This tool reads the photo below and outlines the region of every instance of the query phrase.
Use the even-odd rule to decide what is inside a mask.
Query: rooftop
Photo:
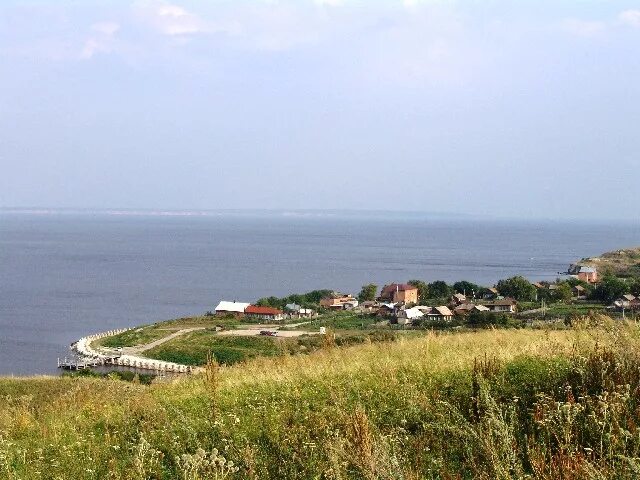
[[[280,310],[275,308],[252,305],[246,307],[244,312],[247,314],[271,315],[281,315],[283,312]]]
[[[243,313],[250,303],[230,301],[220,301],[216,307],[214,311]]]

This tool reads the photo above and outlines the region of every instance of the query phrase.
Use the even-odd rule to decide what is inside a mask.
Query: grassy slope
[[[543,437],[538,450],[514,458],[517,430],[532,422],[525,407],[513,418],[519,401],[524,406],[537,400],[536,393],[567,396],[562,383],[571,379],[570,355],[590,348],[596,341],[601,345],[619,345],[624,353],[638,346],[636,331],[556,330],[501,330],[425,336],[391,343],[371,343],[349,348],[331,348],[309,355],[254,359],[246,364],[209,370],[209,376],[185,378],[148,387],[117,381],[94,379],[0,379],[0,397],[5,401],[0,413],[0,478],[121,479],[164,478],[216,478],[222,467],[208,464],[199,448],[209,451],[216,447],[228,459],[241,465],[237,478],[451,478],[515,478],[521,470],[540,468],[537,476],[544,479],[544,465],[556,462],[556,456],[545,457]],[[490,381],[492,397],[473,387],[472,368],[478,359],[489,358],[480,369]],[[563,478],[587,478],[582,471]],[[478,421],[471,421],[473,410],[481,413]],[[558,408],[550,402],[548,418]],[[597,467],[606,475],[607,465]]]
[[[208,352],[212,353],[220,364],[232,364],[258,356],[273,356],[286,353],[289,349],[293,349],[298,343],[298,339],[291,339],[266,337],[222,336],[212,331],[197,331],[183,335],[163,344],[144,352],[145,357],[191,365],[202,365],[206,363]]]
[[[216,325],[222,325],[226,328],[235,328],[239,323],[236,319],[230,318],[200,316],[198,317],[187,317],[166,321],[144,326],[126,331],[120,334],[108,337],[95,341],[99,345],[112,348],[117,347],[128,347],[146,344],[162,338],[183,329],[198,327],[212,328]]]
[[[577,263],[583,265],[594,266],[602,273],[609,273],[622,276],[640,275],[640,247],[623,249],[605,253],[597,257],[586,258]]]

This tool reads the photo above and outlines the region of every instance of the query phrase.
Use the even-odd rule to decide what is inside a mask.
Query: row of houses
[[[424,306],[414,306],[414,307],[399,310],[396,316],[397,322],[400,325],[409,325],[419,319],[425,319],[431,321],[452,321],[454,314],[447,306],[438,306],[434,307]]]
[[[579,300],[583,300],[587,298],[587,289],[581,285],[575,285],[571,287],[571,289],[573,298]],[[535,282],[531,284],[540,292],[545,290],[553,293],[554,291],[558,290],[559,284]]]
[[[615,300],[611,306],[612,308],[623,311],[626,310],[636,311],[640,311],[640,298],[637,297],[631,294],[626,294]]]
[[[296,304],[287,304],[284,311],[273,307],[253,305],[245,302],[229,301],[222,301],[215,307],[215,312],[216,316],[233,316],[237,318],[246,318],[252,320],[281,321],[287,318],[309,318],[315,315],[314,311]]]

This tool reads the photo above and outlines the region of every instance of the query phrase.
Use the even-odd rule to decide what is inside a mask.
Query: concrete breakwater
[[[150,359],[133,355],[121,355],[116,352],[104,352],[96,350],[92,347],[92,343],[103,338],[120,334],[132,329],[118,329],[86,336],[78,340],[72,347],[77,353],[83,357],[96,360],[111,365],[129,367],[159,372],[174,373],[190,373],[196,370],[191,366],[176,363]]]

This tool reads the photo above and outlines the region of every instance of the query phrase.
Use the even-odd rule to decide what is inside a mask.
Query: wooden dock
[[[99,357],[95,358],[81,357],[75,357],[62,359],[58,358],[57,367],[66,370],[84,370],[84,369],[110,365],[115,365],[120,356],[113,356],[109,357]]]

